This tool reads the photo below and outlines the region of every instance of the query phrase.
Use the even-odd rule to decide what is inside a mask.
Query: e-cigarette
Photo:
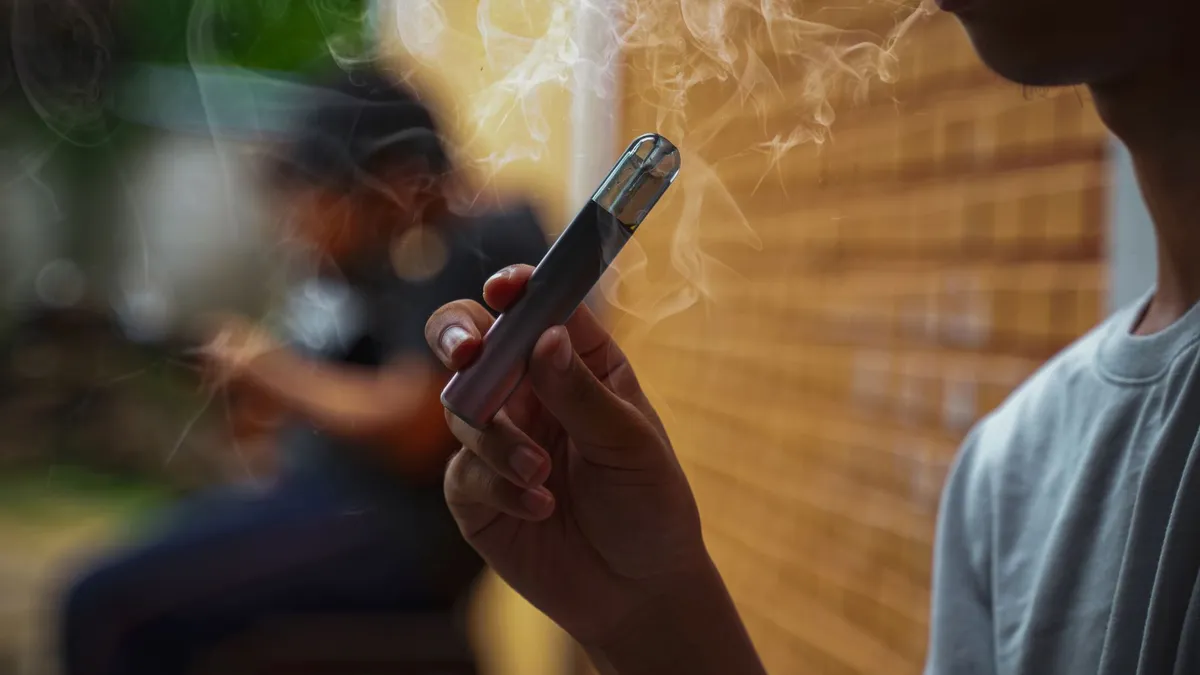
[[[676,177],[680,167],[680,152],[671,142],[657,134],[646,134],[634,140],[587,203],[551,247],[532,274],[521,297],[497,319],[484,337],[479,355],[472,364],[455,374],[440,396],[446,409],[479,430],[487,426],[525,376],[528,360],[539,337],[552,326],[563,324],[582,302]]]

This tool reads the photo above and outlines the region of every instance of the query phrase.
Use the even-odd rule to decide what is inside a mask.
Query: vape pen
[[[550,327],[564,323],[584,299],[673,181],[681,167],[678,149],[661,135],[647,134],[635,139],[588,202],[550,248],[529,279],[521,297],[497,319],[483,339],[482,349],[474,363],[455,374],[440,396],[444,406],[461,419],[479,429],[487,426],[523,378],[529,357],[539,337]]]

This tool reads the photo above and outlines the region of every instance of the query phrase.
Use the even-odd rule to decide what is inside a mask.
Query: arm
[[[990,577],[991,532],[990,513],[991,492],[976,432],[964,445],[949,476],[943,496],[935,545],[932,589],[931,628],[925,675],[956,675],[963,673],[987,675],[995,672],[994,640]]]
[[[679,579],[675,591],[655,601],[618,636],[602,645],[584,647],[602,675],[670,675],[675,673],[693,675],[765,675],[765,671],[734,604],[718,572],[711,562],[707,561],[692,578]]]
[[[238,380],[266,395],[283,409],[334,435],[364,442],[378,447],[392,459],[414,471],[422,471],[440,464],[453,441],[442,416],[439,395],[447,377],[420,359],[401,359],[377,370],[325,363],[309,360],[286,348],[278,347],[249,360],[239,369]]]

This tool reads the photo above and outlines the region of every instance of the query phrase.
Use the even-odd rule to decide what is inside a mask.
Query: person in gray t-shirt
[[[1200,427],[1200,305],[1166,328],[1151,335],[1137,335],[1149,298],[1120,312],[1049,363],[974,430],[961,451],[946,488],[937,539],[929,675],[1008,673],[1034,675],[1200,673],[1200,501],[1197,432]]]
[[[1200,54],[1190,40],[1200,22],[1200,5],[1190,0],[1170,0],[1135,7],[1122,0],[944,0],[943,5],[957,14],[984,61],[1003,76],[1030,85],[1087,85],[1106,124],[1130,149],[1156,228],[1160,252],[1157,287],[1139,302],[1121,311],[1045,366],[968,436],[945,486],[936,539],[928,675],[1156,675],[1200,672],[1200,383],[1200,268],[1193,263],[1199,243],[1194,182],[1200,170]]]
[[[936,543],[927,675],[1181,675],[1200,671],[1200,267],[1195,261],[1200,248],[1200,51],[1192,40],[1200,26],[1200,3],[1190,0],[1131,3],[1126,0],[940,0],[959,17],[984,61],[1004,77],[1031,86],[1087,85],[1108,127],[1130,148],[1156,228],[1160,250],[1157,286],[1145,300],[1121,312],[1053,361],[970,434],[946,486]],[[532,394],[544,407],[518,420],[502,419],[482,433],[452,419],[451,427],[466,447],[450,464],[445,483],[452,511],[473,545],[510,585],[555,619],[612,673],[760,674],[764,670],[706,551],[696,507],[662,425],[607,331],[583,311],[542,335],[528,366]],[[462,302],[439,309],[426,331],[431,348],[452,368],[470,362],[458,352],[475,348],[491,320]],[[488,298],[514,298],[530,275],[526,269],[489,282]],[[502,458],[531,449],[544,467],[530,479],[506,469]],[[471,339],[444,346],[437,337],[458,327]],[[559,569],[569,585],[540,572]],[[509,405],[522,411],[528,400],[517,396]]]

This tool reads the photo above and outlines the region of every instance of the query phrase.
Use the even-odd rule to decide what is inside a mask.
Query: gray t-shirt
[[[1146,304],[1145,300],[1118,313],[1045,366],[969,436],[952,470],[944,494],[936,541],[931,635],[926,675],[1158,675],[1200,673],[1200,452],[1196,439],[1200,418],[1200,305],[1169,328],[1152,336],[1133,336],[1130,332]]]

